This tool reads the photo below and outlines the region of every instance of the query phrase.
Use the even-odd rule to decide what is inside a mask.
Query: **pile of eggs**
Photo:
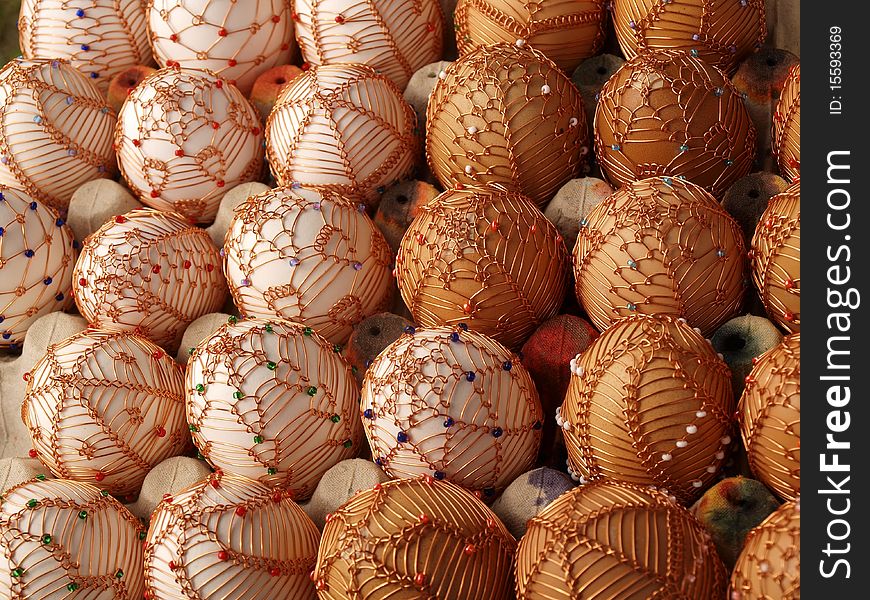
[[[64,2],[24,0],[18,25],[23,55],[0,68],[0,354],[15,356],[36,319],[53,312],[78,310],[89,328],[49,346],[25,374],[21,416],[32,446],[19,449],[51,473],[0,491],[0,597],[214,598],[505,598],[538,599],[664,597],[759,599],[799,593],[800,395],[800,68],[793,67],[771,105],[771,131],[759,130],[731,76],[767,38],[764,1],[663,3],[646,0],[461,0],[450,15],[437,0],[260,0],[254,3],[178,0]],[[710,532],[688,508],[729,472],[742,445],[751,474],[786,503],[752,531],[730,579]],[[490,507],[512,482],[540,464],[552,465],[563,444],[563,469],[578,486],[537,509],[519,542]],[[745,386],[734,387],[731,357],[717,352],[712,339],[747,307],[788,335],[746,367]],[[772,138],[775,165],[787,181],[749,228],[724,208],[723,197],[759,165],[758,136]],[[329,468],[360,455],[378,466],[385,481],[351,496],[319,525],[303,510]],[[165,496],[145,523],[127,509],[161,460],[194,456],[208,464],[208,477]],[[120,182],[140,207],[115,213],[80,239],[66,221],[76,215],[75,190],[102,178]],[[590,114],[571,72],[599,55],[610,32],[626,59],[601,88]],[[589,176],[603,177],[596,201],[571,217],[571,235],[545,210],[570,182]],[[368,319],[389,311],[409,318],[362,361],[348,350],[362,334],[382,335]],[[541,326],[565,314],[587,317],[588,345],[562,361],[568,341]],[[220,311],[230,319],[181,348],[190,323]],[[520,350],[534,338],[554,351],[529,360]],[[229,191],[259,181],[269,188],[240,198]],[[549,367],[565,385],[539,383]],[[647,549],[669,559],[649,563]]]

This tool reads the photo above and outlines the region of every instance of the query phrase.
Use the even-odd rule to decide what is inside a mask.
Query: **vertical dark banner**
[[[801,42],[801,195],[803,230],[801,255],[802,281],[802,364],[801,571],[803,598],[870,598],[870,541],[867,537],[868,475],[870,471],[870,431],[863,429],[869,420],[867,375],[870,371],[870,353],[867,349],[865,303],[870,302],[867,264],[870,259],[870,223],[866,177],[870,177],[867,147],[867,105],[863,99],[869,38],[862,24],[861,2],[803,2],[802,9]]]

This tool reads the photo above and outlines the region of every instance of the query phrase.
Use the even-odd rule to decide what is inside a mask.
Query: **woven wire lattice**
[[[617,481],[604,481],[584,485],[563,494],[530,521],[517,553],[517,597],[521,600],[566,600],[578,598],[597,600],[640,598],[666,598],[676,600],[691,600],[723,598],[725,594],[726,572],[710,537],[699,522],[687,511],[670,501],[665,494],[635,485]]]
[[[796,64],[791,70],[785,82],[773,116],[772,141],[772,148],[777,158],[780,172],[790,181],[796,181],[800,175],[800,65]]]
[[[474,598],[505,600],[512,597],[513,558],[516,542],[504,526],[485,505],[459,486],[427,477],[411,480],[395,480],[358,493],[327,518],[313,576],[320,600],[350,600],[400,598],[435,598],[447,600],[464,600]]]
[[[717,476],[723,465],[731,439],[735,406],[729,369],[705,339],[682,320],[669,316],[638,316],[622,319],[609,328],[571,363],[573,375],[557,419],[563,430],[569,457],[569,468],[581,482],[605,477],[662,488],[684,503],[693,502]]]
[[[685,178],[705,188],[718,198],[738,179],[749,173],[754,160],[757,133],[739,92],[721,71],[682,51],[650,51],[627,61],[602,88],[595,114],[595,140],[596,156],[606,177],[617,186],[639,179],[663,175]]]
[[[153,600],[262,600],[308,598],[314,597],[314,587],[309,575],[316,559],[318,540],[318,529],[301,508],[290,499],[290,495],[248,479],[219,472],[171,497],[165,497],[152,516],[145,548],[145,578],[146,598]]]
[[[745,289],[745,248],[740,227],[709,193],[694,184],[668,177],[659,177],[629,183],[601,202],[582,220],[574,253],[575,289],[578,299],[595,325],[602,331],[619,318],[636,314],[670,314],[684,317],[708,336],[741,308]]]
[[[139,520],[114,498],[90,485],[66,480],[43,480],[35,479],[16,486],[5,492],[0,503],[0,549],[2,568],[0,572],[0,598],[58,600],[69,598],[84,598],[96,600],[139,600],[143,594],[142,540],[146,533]]]

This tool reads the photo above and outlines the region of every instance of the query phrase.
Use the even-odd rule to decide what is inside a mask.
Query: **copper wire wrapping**
[[[790,181],[796,181],[800,175],[800,65],[796,64],[791,70],[785,82],[773,116],[772,141],[772,149],[777,158],[780,172],[786,178]]]
[[[785,503],[746,536],[745,543],[731,576],[729,600],[800,600],[800,503],[799,498],[795,501]]]

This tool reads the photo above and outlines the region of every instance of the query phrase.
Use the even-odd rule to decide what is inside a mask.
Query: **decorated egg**
[[[119,496],[137,494],[148,471],[163,459],[183,453],[189,446],[189,434],[184,412],[183,372],[170,356],[148,340],[129,333],[113,333],[96,330],[86,330],[50,347],[44,357],[36,363],[27,376],[22,418],[29,431],[37,456],[57,477],[90,483]]]
[[[390,280],[391,252],[384,238],[361,207],[334,193],[302,188],[285,187],[271,190],[252,197],[237,208],[227,233],[224,249],[224,267],[234,301],[242,314],[250,317],[277,318],[299,322],[311,327],[332,343],[343,344],[349,338],[355,324],[367,317],[387,309],[391,303],[392,289]]]
[[[520,194],[493,185],[449,190],[418,209],[418,214],[405,233],[396,260],[396,272],[401,293],[416,322],[429,326],[464,323],[512,348],[518,348],[541,322],[555,315],[564,300],[567,284],[568,258],[564,243],[555,228],[532,202]]]
[[[501,522],[483,503],[461,487],[428,477],[409,480],[394,480],[358,493],[327,518],[312,578],[320,600],[349,600],[363,597],[372,600],[398,598],[435,598],[449,600],[480,598],[507,600],[513,597],[512,574],[516,542]]]
[[[292,490],[296,499],[310,496],[324,472],[340,461],[354,456],[360,448],[362,430],[358,415],[359,394],[349,367],[335,348],[310,328],[297,323],[254,319],[241,321],[233,318],[196,347],[188,363],[186,375],[187,413],[194,440],[202,455],[218,470],[258,480],[273,487]]]
[[[196,223],[212,223],[224,193],[238,184],[257,180],[262,172],[263,136],[258,113],[236,87],[208,72],[167,68],[150,75],[131,92],[121,109],[115,134],[120,169],[129,187],[144,204],[157,209],[178,212]]]
[[[59,600],[73,598],[85,598],[96,600],[137,600],[143,597],[142,541],[146,533],[139,520],[108,493],[86,483],[64,480],[46,480],[34,479],[5,491],[0,504],[0,545],[3,549],[0,573],[0,597],[27,600]]]
[[[454,17],[456,29],[456,40],[460,54],[464,55],[484,45],[492,45],[503,42],[523,47],[528,45],[543,53],[569,75],[585,59],[597,54],[605,39],[606,8],[604,0],[548,0],[544,2],[537,0],[460,0],[456,6]]]
[[[366,202],[375,203],[386,186],[410,175],[415,165],[418,146],[415,130],[416,116],[399,89],[390,79],[363,65],[331,65],[310,69],[294,79],[283,88],[266,124],[266,150],[272,172],[280,185],[300,184],[313,189],[360,197]]]
[[[728,367],[705,338],[680,319],[670,316],[635,315],[616,322],[571,363],[572,376],[565,399],[557,416],[557,423],[562,426],[569,457],[569,469],[580,483],[605,477],[660,488],[686,504],[694,501],[715,478],[723,466],[730,443],[735,405]]]
[[[710,537],[699,522],[685,509],[669,500],[666,494],[639,485],[616,481],[600,481],[577,487],[563,494],[530,521],[517,549],[516,586],[518,600],[571,600],[577,598],[600,600],[639,598],[724,598],[728,576]]]
[[[274,490],[258,482],[228,474],[217,473],[185,490],[163,500],[151,517],[145,548],[145,597],[154,600],[175,600],[179,598],[194,600],[261,600],[309,598],[314,597],[314,586],[309,576],[317,555],[318,531],[313,522],[286,492]]]
[[[686,52],[674,51],[650,51],[637,56],[625,63],[602,88],[595,114],[595,138],[596,156],[605,175],[616,186],[652,176],[669,176],[686,179],[705,188],[718,198],[738,179],[750,172],[755,155],[756,131],[739,92],[721,71]]]
[[[780,172],[790,181],[796,181],[800,175],[800,64],[796,64],[791,70],[784,84],[773,118],[773,135],[772,148],[777,158]]]
[[[80,312],[93,327],[116,331],[135,331],[170,349],[176,348],[188,324],[201,316],[221,309],[226,295],[226,283],[221,272],[218,252],[207,232],[188,223],[178,214],[147,209],[138,209],[115,217],[86,239],[73,273],[75,300]]]
[[[0,348],[15,348],[22,344],[28,327],[39,317],[48,313],[65,309],[72,304],[72,273],[78,247],[71,230],[57,213],[23,192],[0,184]]]
[[[781,506],[747,535],[745,544],[732,573],[730,584],[730,600],[796,600],[800,598],[800,503],[799,498]]]
[[[710,335],[740,309],[745,291],[744,275],[745,251],[740,227],[709,193],[697,185],[671,177],[656,177],[628,183],[598,205],[582,220],[574,253],[574,268],[577,297],[593,322],[601,331],[620,318],[634,314],[668,314],[685,317],[691,325]]]
[[[296,35],[303,59],[311,66],[334,65],[352,63],[368,65],[394,82],[400,88],[404,89],[413,73],[422,67],[442,58],[443,34],[444,22],[439,0],[380,0],[376,3],[365,2],[349,3],[345,0],[291,0],[295,19]]]
[[[800,181],[798,180],[781,193],[771,198],[757,225],[752,241],[750,253],[753,279],[769,316],[788,332],[800,332]]]
[[[376,462],[392,477],[407,478],[422,474],[451,481],[491,498],[534,464],[540,444],[543,414],[538,395],[528,372],[513,354],[496,341],[465,326],[416,329],[409,327],[405,334],[379,354],[367,370],[363,383],[361,404],[364,427]]]
[[[29,59],[67,59],[74,68],[89,77],[104,94],[112,77],[130,67],[152,63],[152,55],[147,32],[144,4],[141,0],[92,0],[88,2],[71,3],[66,0],[23,0],[18,22],[19,40],[23,55]]]
[[[148,27],[155,57],[161,66],[203,70],[207,69],[248,95],[258,74],[274,66],[289,63],[294,49],[293,26],[289,2],[285,0],[259,0],[255,2],[215,2],[211,0],[147,0]]]
[[[111,176],[115,168],[115,157],[112,147],[112,133],[115,126],[116,116],[95,84],[65,61],[41,59],[34,60],[14,59],[0,70],[0,185],[21,189],[37,200],[62,211],[66,209],[74,191],[87,181]]]
[[[482,47],[457,60],[442,72],[430,98],[427,114],[426,153],[430,167],[444,188],[500,182],[527,196],[538,205],[547,203],[564,183],[577,176],[585,164],[588,151],[588,135],[582,99],[577,89],[557,65],[537,50],[503,43]]]

